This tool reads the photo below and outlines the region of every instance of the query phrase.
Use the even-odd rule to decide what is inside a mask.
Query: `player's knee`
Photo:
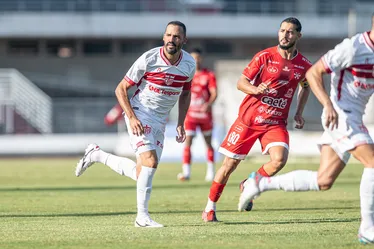
[[[287,161],[287,157],[283,155],[277,155],[273,156],[271,160],[271,164],[273,165],[274,170],[279,170],[281,169],[286,165]]]
[[[230,174],[236,169],[241,160],[230,158],[226,157],[224,160],[222,167],[224,168],[224,171]]]
[[[141,160],[142,166],[147,166],[153,168],[157,168],[158,162],[157,155],[152,154],[154,153],[150,153],[146,155],[143,155],[142,159]]]

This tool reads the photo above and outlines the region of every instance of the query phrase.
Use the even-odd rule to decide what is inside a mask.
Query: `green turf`
[[[364,248],[358,243],[356,235],[359,224],[359,183],[363,167],[356,164],[349,164],[332,189],[327,192],[313,192],[295,193],[273,192],[264,193],[255,203],[254,210],[249,213],[240,213],[236,211],[238,196],[238,182],[260,166],[259,162],[249,161],[243,162],[232,176],[218,204],[217,216],[221,223],[207,224],[201,221],[201,211],[205,207],[210,185],[204,182],[205,165],[201,164],[193,165],[192,180],[186,183],[177,182],[176,176],[180,169],[179,164],[161,164],[155,176],[150,209],[153,218],[167,227],[160,229],[135,228],[133,224],[136,213],[136,184],[131,179],[119,176],[104,165],[95,165],[79,178],[74,176],[75,159],[17,159],[12,160],[0,160],[0,249],[17,248],[101,248],[120,249],[127,248],[259,248],[296,248]],[[303,163],[292,163],[286,166],[283,173],[294,169],[315,169],[319,166],[315,162],[308,165],[307,160]]]

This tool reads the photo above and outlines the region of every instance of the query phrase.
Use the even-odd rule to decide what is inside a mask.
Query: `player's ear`
[[[185,37],[183,43],[184,44],[186,44],[188,40],[187,37]]]
[[[298,35],[299,40],[302,36],[302,34],[300,32]]]

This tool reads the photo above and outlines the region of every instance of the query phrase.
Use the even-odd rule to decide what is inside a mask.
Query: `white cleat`
[[[136,218],[135,222],[134,223],[135,227],[155,228],[159,228],[164,227],[163,225],[158,223],[153,220],[148,216],[147,216],[143,218]]]
[[[366,231],[361,231],[361,228],[359,231],[358,235],[358,239],[360,243],[365,245],[370,244],[374,244],[374,227],[369,227],[371,228],[364,230]]]
[[[249,203],[259,196],[261,192],[260,192],[258,184],[261,176],[255,172],[252,172],[248,178],[244,183],[243,186],[244,188],[240,196],[238,206],[238,211],[240,212],[245,211]]]
[[[75,175],[78,177],[83,174],[85,170],[93,164],[95,163],[95,162],[91,160],[91,154],[95,151],[101,150],[100,149],[100,147],[96,144],[89,144],[85,150],[85,154],[84,155],[77,164],[75,172]]]

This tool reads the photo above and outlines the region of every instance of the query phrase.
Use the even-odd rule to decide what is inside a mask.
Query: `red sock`
[[[185,146],[184,148],[183,155],[183,164],[190,164],[191,162],[191,151],[189,146]]]
[[[213,180],[210,190],[209,199],[214,202],[217,202],[219,199],[221,195],[226,184],[221,184],[214,181]]]
[[[261,175],[262,176],[266,177],[270,177],[266,171],[264,170],[264,166],[263,165],[258,169],[257,173]]]
[[[214,152],[213,148],[209,148],[207,151],[207,160],[208,162],[212,162],[213,164],[214,160]]]

